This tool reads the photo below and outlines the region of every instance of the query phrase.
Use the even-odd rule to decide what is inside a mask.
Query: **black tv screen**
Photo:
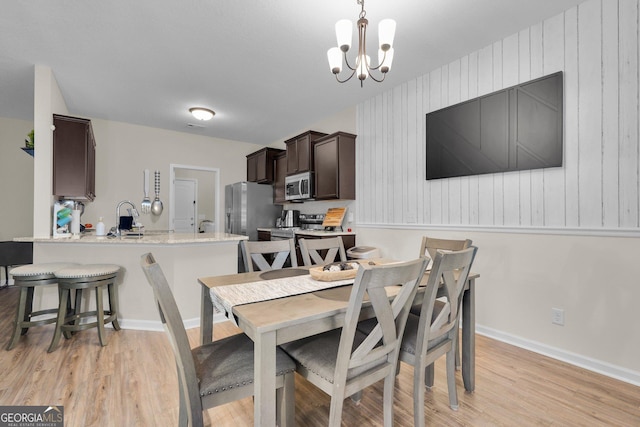
[[[563,159],[563,75],[562,71],[426,114],[426,180],[501,172],[554,167],[561,167]]]

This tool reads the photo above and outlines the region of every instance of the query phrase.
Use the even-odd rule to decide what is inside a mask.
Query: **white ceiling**
[[[365,6],[369,20],[368,49],[376,57],[377,23],[386,17],[397,20],[394,65],[383,84],[367,80],[362,89],[356,79],[339,85],[329,70],[325,52],[335,44],[334,23],[341,18],[356,20],[360,9],[355,0],[184,0],[3,0],[0,15],[0,117],[33,120],[33,68],[37,64],[51,67],[71,115],[118,121],[221,138],[267,145],[375,95],[567,9],[584,0],[367,0]],[[186,111],[193,106],[204,106],[217,111],[214,120],[199,123]],[[197,122],[203,128],[189,128],[188,124]]]

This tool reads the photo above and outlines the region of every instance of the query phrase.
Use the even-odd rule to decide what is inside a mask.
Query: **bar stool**
[[[58,281],[59,296],[60,300],[55,330],[48,352],[54,351],[57,347],[62,334],[67,338],[71,338],[71,332],[97,327],[101,347],[106,345],[104,324],[112,323],[114,330],[121,330],[117,318],[117,311],[118,303],[115,282],[120,266],[111,264],[90,264],[66,268],[56,271],[55,275]],[[82,293],[83,289],[95,289],[96,301],[96,310],[81,312]],[[75,304],[72,312],[67,315],[63,308],[71,298],[71,290],[75,290]],[[109,307],[105,311],[103,303],[103,291],[106,286],[108,291]],[[96,317],[94,322],[81,323],[79,319]]]
[[[8,350],[13,349],[21,335],[25,335],[30,327],[48,324],[56,322],[56,316],[49,317],[44,319],[32,320],[34,317],[50,314],[58,313],[59,308],[46,309],[33,312],[33,297],[35,288],[41,286],[56,284],[57,280],[54,273],[60,269],[70,267],[77,264],[71,263],[44,263],[42,264],[30,264],[14,268],[9,272],[13,276],[15,285],[20,288],[19,299],[12,337],[6,348]]]

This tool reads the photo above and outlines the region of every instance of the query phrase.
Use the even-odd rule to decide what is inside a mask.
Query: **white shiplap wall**
[[[639,71],[638,0],[591,0],[545,21],[505,38],[358,105],[357,114],[357,215],[359,224],[401,224],[522,228],[612,230],[636,231],[640,228],[639,209]],[[552,73],[564,70],[564,167],[425,181],[425,113]]]

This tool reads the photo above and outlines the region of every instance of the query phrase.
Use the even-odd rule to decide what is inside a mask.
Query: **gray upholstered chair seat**
[[[193,349],[192,353],[195,363],[196,375],[199,380],[201,397],[249,384],[254,383],[254,343],[244,334],[237,334]],[[276,349],[276,371],[277,375],[295,372],[295,364],[282,350]]]
[[[330,382],[333,383],[342,328],[324,333],[296,341],[284,344],[281,346],[299,365]],[[349,370],[347,374],[347,381],[365,372],[386,362],[386,358],[382,358],[378,360]],[[367,335],[360,332],[356,331],[353,348],[355,349],[363,342]]]

